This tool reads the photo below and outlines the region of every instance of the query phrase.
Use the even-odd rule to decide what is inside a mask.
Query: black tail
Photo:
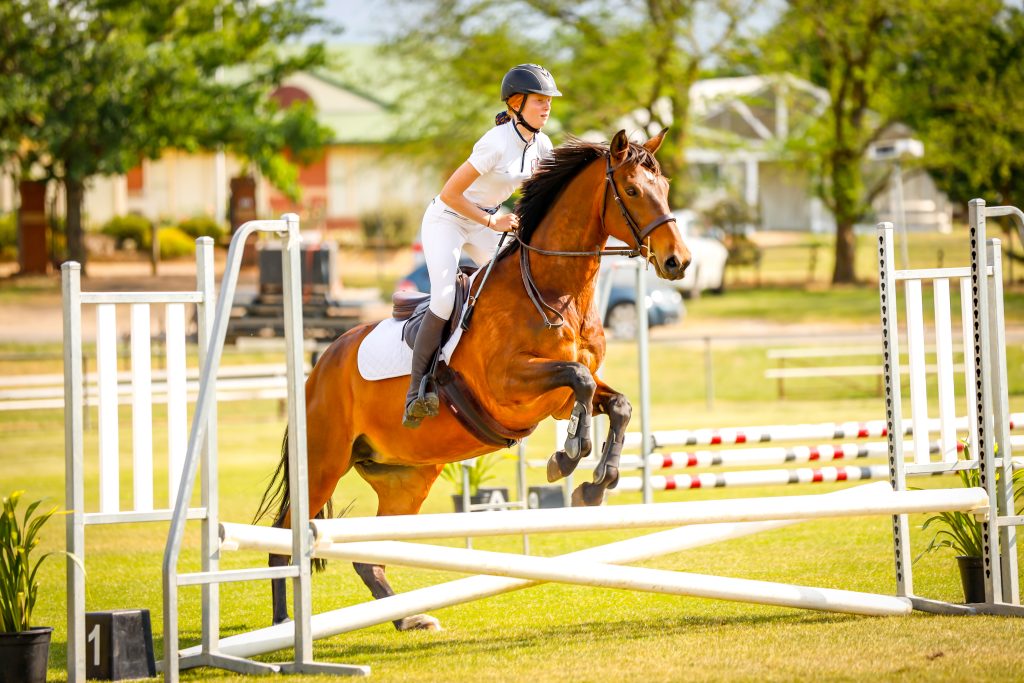
[[[252,523],[257,524],[275,509],[273,526],[280,526],[289,509],[290,500],[288,431],[286,427],[281,450],[281,458],[268,486],[263,495]],[[330,519],[334,517],[333,499],[328,499],[324,507],[315,514],[314,519]],[[326,568],[326,560],[321,558],[312,558],[311,565],[314,571],[321,571]]]

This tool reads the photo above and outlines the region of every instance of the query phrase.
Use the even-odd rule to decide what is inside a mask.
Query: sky
[[[328,17],[343,28],[343,32],[335,38],[338,42],[351,43],[379,43],[386,37],[386,27],[393,25],[396,11],[393,5],[389,2],[378,0],[326,0],[325,11]]]

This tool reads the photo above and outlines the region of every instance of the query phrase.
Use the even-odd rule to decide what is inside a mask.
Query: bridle
[[[543,255],[564,256],[595,256],[600,257],[612,255],[625,256],[630,258],[642,257],[648,262],[651,256],[650,247],[644,243],[652,232],[663,224],[677,220],[671,212],[657,217],[641,228],[622,200],[613,174],[625,164],[625,160],[613,166],[611,160],[611,152],[605,155],[606,164],[605,179],[600,216],[602,231],[607,232],[605,225],[605,216],[608,193],[610,192],[631,232],[635,242],[635,247],[613,247],[600,250],[586,251],[570,251],[548,250],[535,247],[519,239],[521,272],[526,292],[541,316],[547,328],[557,328],[563,326],[564,318],[560,312],[544,300],[533,278],[529,263],[528,251]],[[546,313],[545,309],[553,314],[553,318]]]

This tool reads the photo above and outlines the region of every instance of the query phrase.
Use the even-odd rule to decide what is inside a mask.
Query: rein
[[[602,209],[600,214],[602,231],[606,232],[604,214],[609,189],[637,244],[633,247],[615,247],[608,249],[585,251],[565,251],[541,249],[519,240],[521,270],[524,286],[528,295],[548,329],[561,327],[564,323],[564,318],[559,311],[544,300],[534,280],[529,263],[528,250],[541,255],[562,256],[597,256],[622,255],[630,258],[642,257],[648,262],[650,258],[650,246],[643,243],[655,229],[668,222],[675,222],[675,217],[671,213],[660,215],[641,228],[623,202],[613,175],[626,161],[612,167],[610,152],[605,155],[606,164],[604,192],[602,199]],[[553,318],[546,313],[545,309],[553,314]]]

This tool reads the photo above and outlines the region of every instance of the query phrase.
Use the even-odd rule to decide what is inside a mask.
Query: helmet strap
[[[513,111],[516,115],[517,123],[521,125],[532,133],[537,134],[541,129],[535,128],[528,123],[526,121],[522,114],[522,112],[528,98],[528,93],[523,93],[523,99],[518,109]]]

